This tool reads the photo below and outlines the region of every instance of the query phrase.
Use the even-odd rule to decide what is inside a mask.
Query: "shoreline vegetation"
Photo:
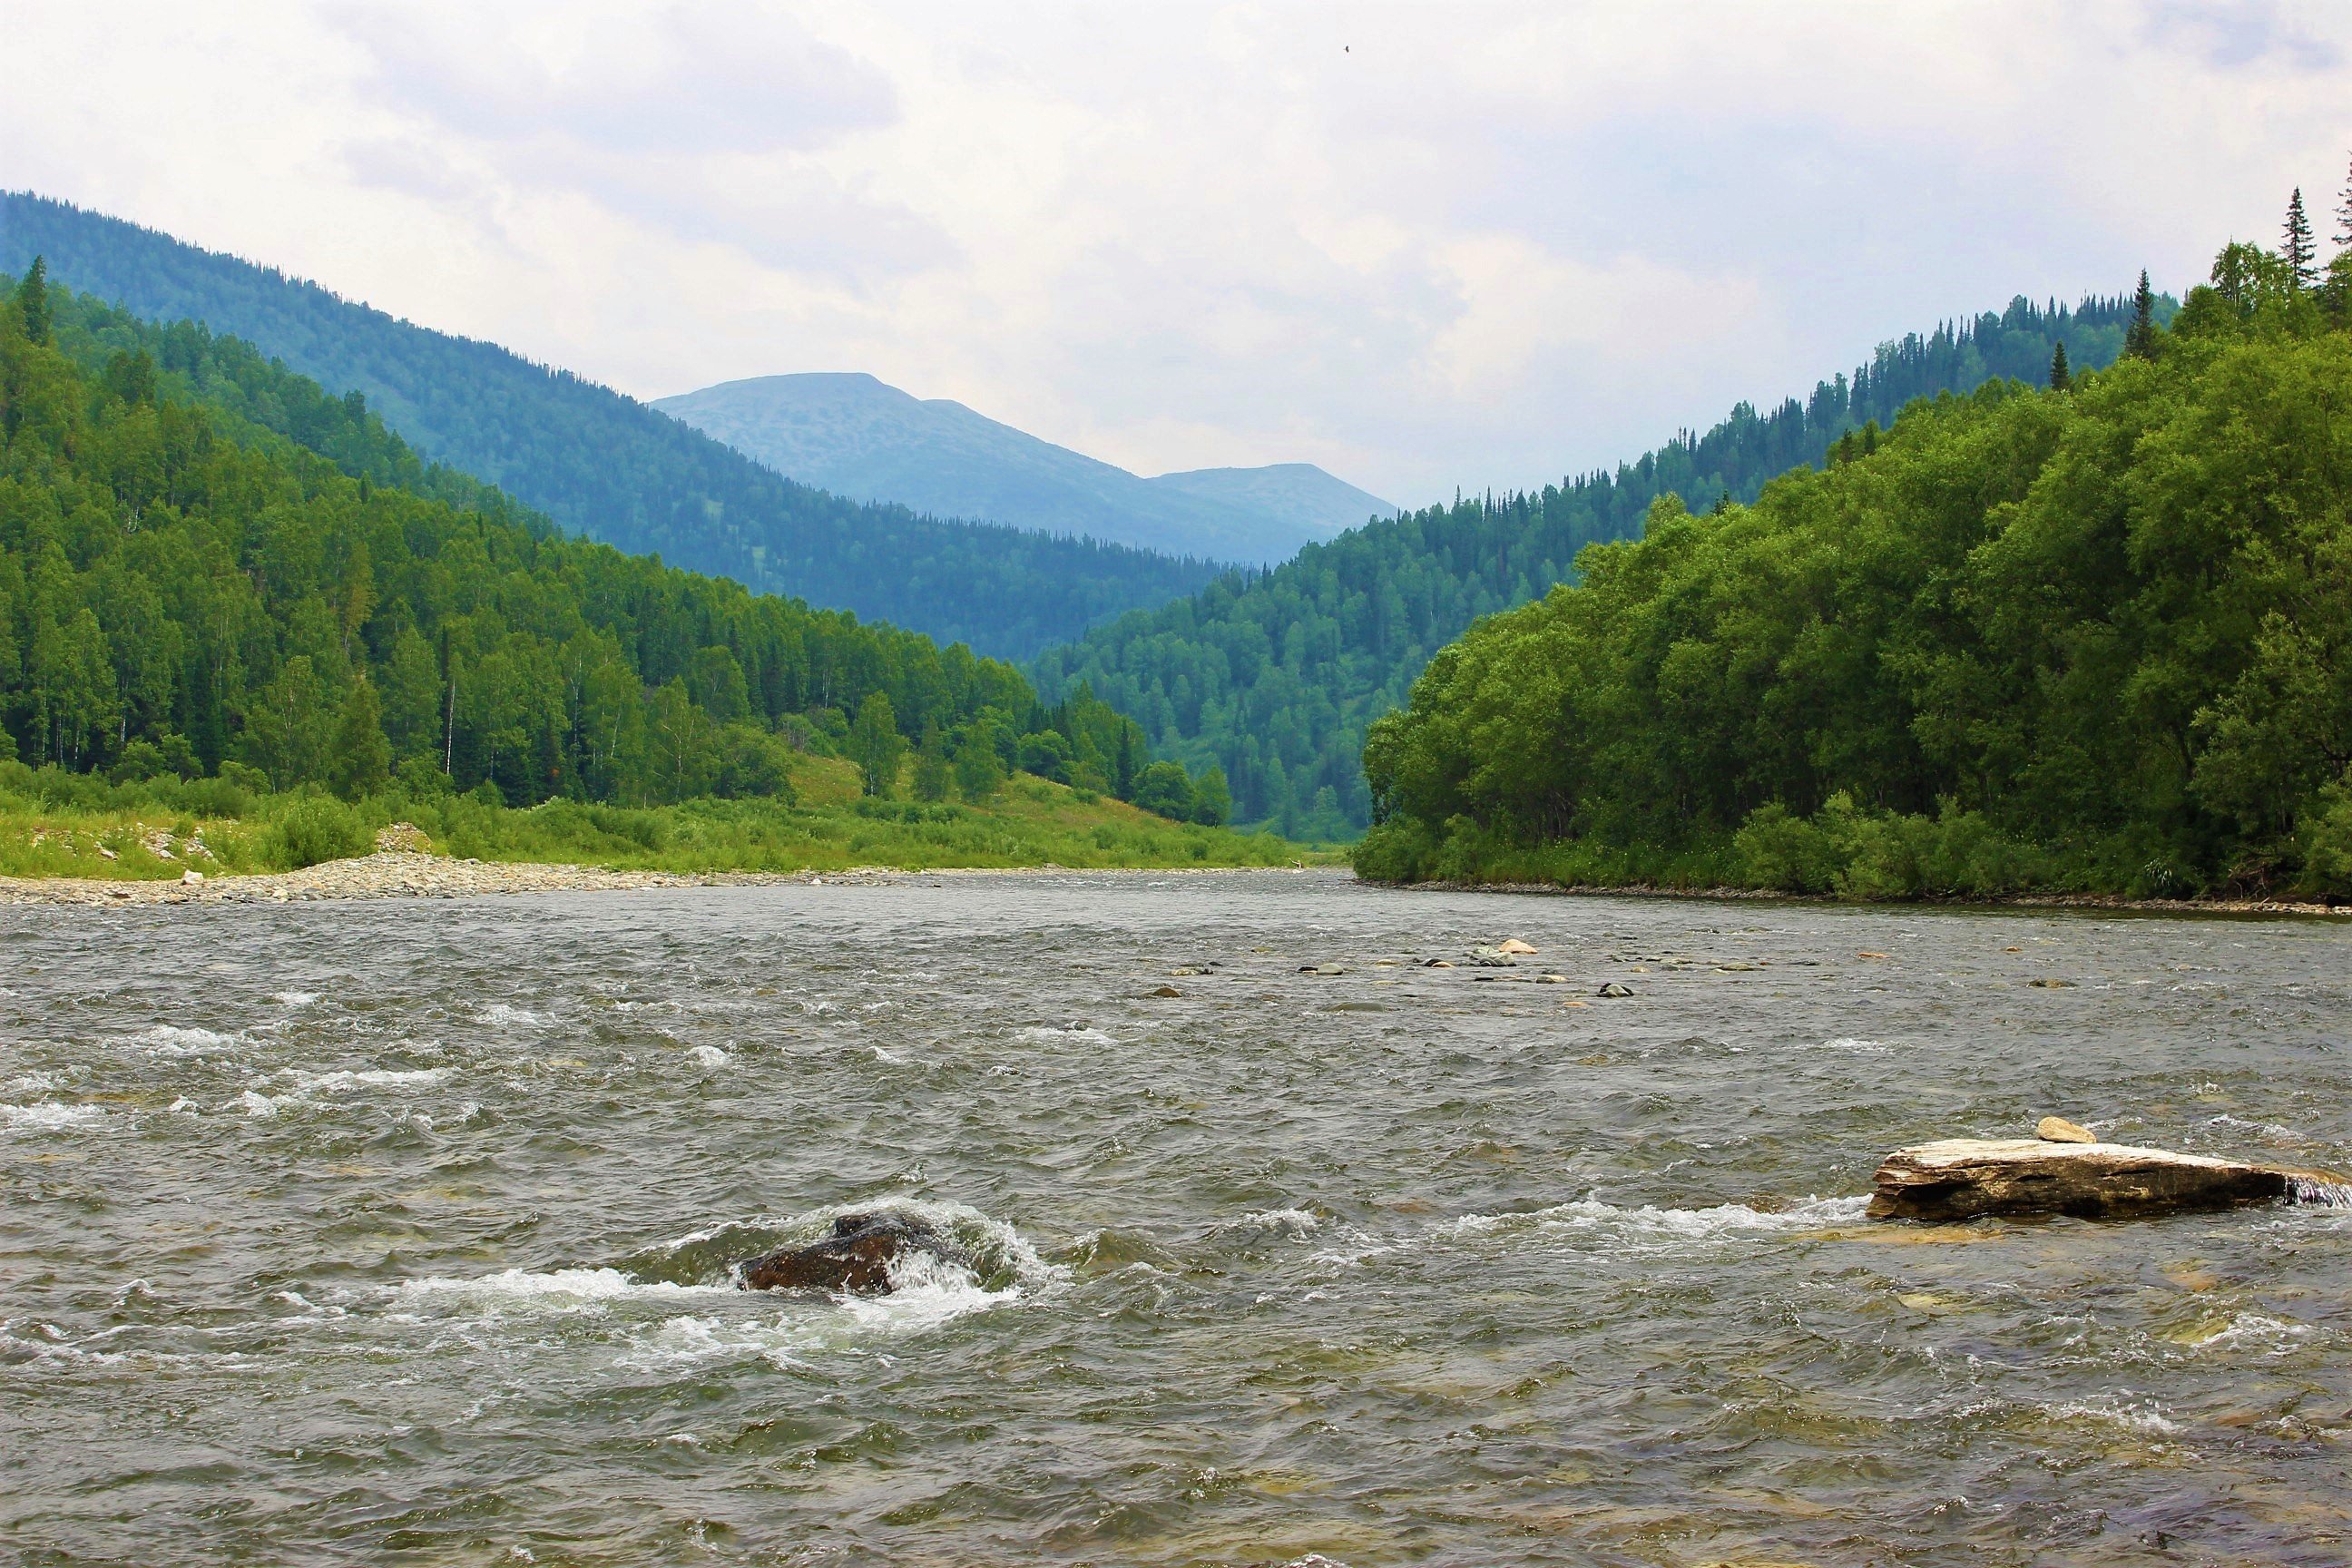
[[[1662,497],[1641,540],[1584,550],[1578,582],[1482,623],[1435,657],[1403,709],[1372,725],[1364,758],[1379,818],[1353,856],[1360,875],[1383,881],[1741,889],[1876,903],[2104,901],[2156,908],[2322,908],[2352,895],[2352,249],[2329,267],[2232,244],[2165,329],[2144,282],[2124,356],[2096,374],[2074,375],[2055,356],[2045,388],[2005,381],[1906,407],[1893,427],[1840,438],[1825,468],[1798,468],[1746,505],[1726,500],[1701,515]]]
[[[1913,908],[1955,910],[2000,911],[2016,910],[2352,918],[2352,902],[2225,897],[2181,898],[2131,897],[2116,894],[2028,891],[2003,895],[1918,896],[1902,902]],[[1460,892],[1563,897],[1598,897],[1839,906],[1885,909],[1892,900],[1856,900],[1825,893],[1727,885],[1673,886],[1650,883],[1565,884],[1545,881],[1455,880],[1396,880],[1370,877],[1359,872],[1355,879],[1365,887],[1404,892]]]
[[[793,757],[791,791],[779,797],[624,808],[562,799],[509,807],[487,788],[463,795],[388,791],[347,803],[320,791],[275,795],[247,791],[217,779],[160,779],[118,784],[0,763],[0,878],[18,899],[41,887],[127,889],[210,898],[237,888],[342,886],[358,891],[485,891],[551,886],[671,886],[723,877],[778,880],[859,870],[1229,868],[1337,862],[1337,853],[1258,834],[1170,820],[1108,796],[1027,774],[1014,774],[980,804],[881,799],[864,795],[856,768],[840,758]]]

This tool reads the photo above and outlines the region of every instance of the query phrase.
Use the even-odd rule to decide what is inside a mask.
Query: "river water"
[[[1334,873],[957,877],[860,885],[226,908],[0,911],[0,1559],[28,1563],[2328,1563],[2352,1561],[2352,1214],[2284,1207],[2123,1224],[1871,1225],[1861,1202],[1882,1151],[1941,1135],[2016,1135],[2055,1110],[2124,1140],[2352,1167],[2351,928],[2330,923],[1381,892]],[[730,1264],[883,1203],[922,1212],[974,1252],[974,1272],[933,1267],[877,1300],[751,1294],[730,1287]],[[1508,936],[1541,950],[1504,968],[1475,957]]]

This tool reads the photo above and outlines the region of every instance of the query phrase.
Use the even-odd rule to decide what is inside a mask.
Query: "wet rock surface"
[[[1889,1154],[1874,1173],[1870,1218],[1955,1221],[1988,1216],[2063,1215],[2083,1218],[2144,1217],[2193,1209],[2219,1208],[2297,1197],[2302,1192],[2332,1186],[2334,1177],[2157,1149],[2101,1142],[2036,1140],[1948,1140],[1900,1150]]]
[[[812,1289],[861,1295],[887,1295],[896,1287],[892,1268],[911,1256],[924,1255],[964,1268],[971,1267],[970,1258],[919,1216],[898,1211],[838,1215],[830,1237],[809,1246],[782,1249],[745,1263],[740,1280],[748,1290]]]

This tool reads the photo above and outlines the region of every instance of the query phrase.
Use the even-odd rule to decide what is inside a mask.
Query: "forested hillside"
[[[1013,767],[1129,796],[1162,815],[1221,821],[1223,781],[1154,763],[1137,727],[1085,695],[1045,708],[1017,668],[921,637],[572,539],[476,480],[427,467],[352,394],[335,398],[242,344],[182,323],[162,329],[47,285],[37,267],[0,301],[0,746],[26,763],[128,777],[236,773],[281,790],[316,783],[362,795],[394,773],[414,791],[487,789],[516,805],[556,796],[633,804],[788,792],[789,752],[814,749],[851,758],[877,795],[896,790],[910,752],[917,795],[985,798]]]
[[[633,552],[658,552],[671,563],[883,620],[1006,658],[1025,658],[1120,611],[1163,603],[1210,582],[1217,568],[1206,563],[1008,527],[935,521],[899,507],[859,504],[788,480],[677,420],[570,373],[531,363],[497,346],[425,330],[267,268],[183,244],[165,235],[27,194],[0,194],[0,268],[18,276],[40,255],[58,282],[117,303],[148,321],[194,321],[252,343],[336,393],[355,390],[421,455],[498,486],[571,531]]]
[[[2072,308],[2018,300],[2007,309],[1881,346],[1870,362],[1766,413],[1744,404],[1705,435],[1687,434],[1618,470],[1576,477],[1536,493],[1477,496],[1358,529],[1265,574],[1231,574],[1190,598],[1124,616],[1037,660],[1039,685],[1049,691],[1083,683],[1143,724],[1164,749],[1198,765],[1213,761],[1224,767],[1241,819],[1269,821],[1289,836],[1347,837],[1370,821],[1370,801],[1360,763],[1367,725],[1400,704],[1433,654],[1481,616],[1531,601],[1568,576],[1585,545],[1637,534],[1654,499],[1674,492],[1696,508],[1753,499],[1767,480],[1798,464],[1819,461],[1849,432],[1862,447],[1910,401],[2006,377],[2042,383],[2061,341],[2075,368],[2104,366],[2118,354],[2132,301],[2096,298]]]
[[[1588,551],[1580,584],[1481,625],[1434,659],[1403,711],[1374,725],[1365,761],[1383,816],[1357,856],[1367,875],[1739,884],[1868,897],[2063,889],[2151,895],[2352,891],[2352,262],[2326,275],[2249,247],[2231,247],[2164,332],[2146,331],[2114,367],[2047,391],[2003,382],[1912,406],[1874,447],[1771,483],[1754,503],[1696,515],[1661,499],[1643,539]]]

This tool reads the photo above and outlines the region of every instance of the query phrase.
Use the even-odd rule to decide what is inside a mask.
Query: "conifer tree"
[[[2287,262],[2294,286],[2298,289],[2309,289],[2315,284],[2317,277],[2315,242],[2298,187],[2292,194],[2284,227],[2283,256]]]
[[[45,257],[37,256],[32,262],[17,291],[17,300],[23,329],[29,342],[46,344],[51,330],[51,310],[47,290]]]
[[[2126,334],[2122,353],[2126,357],[2151,359],[2155,358],[2156,332],[2153,311],[2153,296],[2147,274],[2143,268],[2134,297],[2134,316]]]
[[[2337,215],[2337,226],[2331,238],[2340,250],[2352,250],[2352,175],[2347,175],[2347,183],[2341,195]]]
[[[2048,376],[2048,384],[2051,390],[2063,393],[2071,390],[2071,376],[2063,340],[2055,344]]]
[[[381,704],[372,683],[363,675],[353,681],[341,711],[329,761],[330,778],[334,793],[347,800],[358,800],[383,784],[389,775],[392,750],[383,730]]]

